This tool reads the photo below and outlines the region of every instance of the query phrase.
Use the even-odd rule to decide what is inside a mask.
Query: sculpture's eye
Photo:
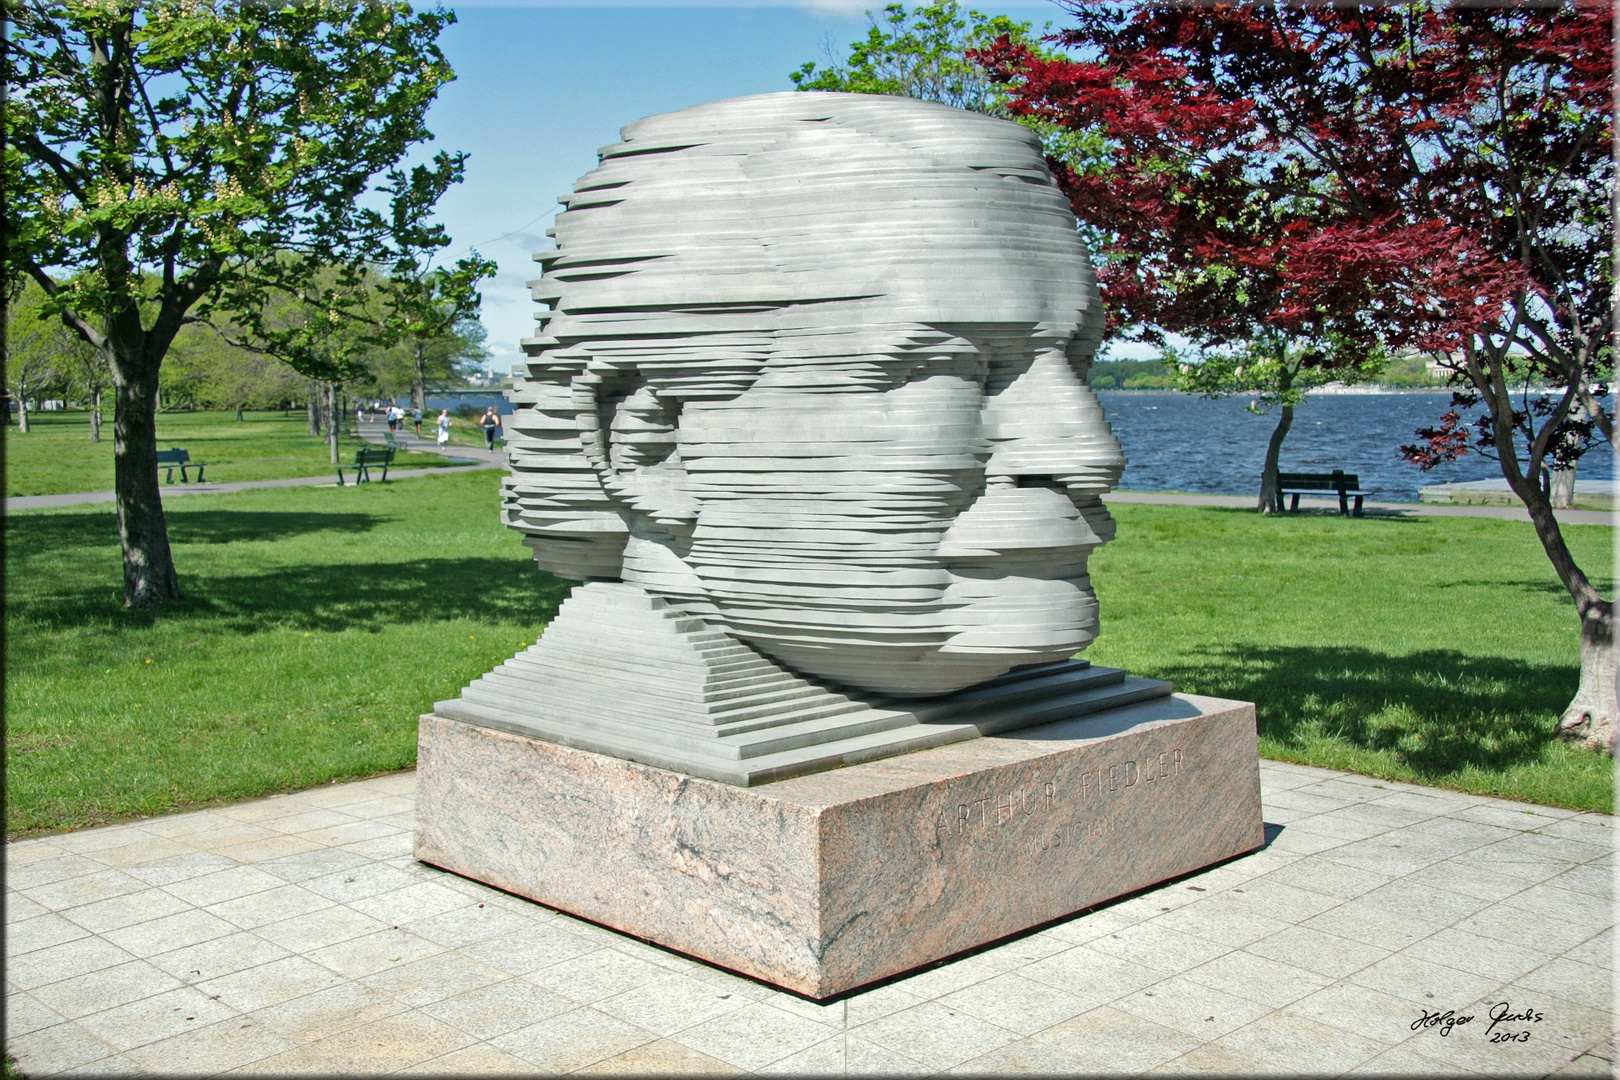
[[[609,465],[616,473],[626,473],[657,464],[670,458],[676,447],[676,412],[659,399],[649,386],[629,380],[604,381],[600,391],[599,408],[607,438],[607,456]]]

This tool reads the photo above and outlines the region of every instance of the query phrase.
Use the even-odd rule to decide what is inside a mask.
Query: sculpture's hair
[[[506,502],[507,523],[525,532],[543,567],[576,578],[616,578],[626,527],[600,477],[666,461],[678,412],[687,401],[730,399],[760,381],[785,389],[885,389],[903,380],[922,355],[937,356],[964,326],[988,350],[999,328],[1021,350],[1040,337],[1073,342],[1074,360],[1088,362],[1102,324],[1091,271],[1066,203],[1053,184],[1034,135],[1004,121],[912,99],[789,92],[704,105],[630,124],[564,202],[534,297],[553,306],[538,336],[525,341],[529,376],[514,395]],[[1072,310],[1077,293],[1093,299],[1082,312]]]

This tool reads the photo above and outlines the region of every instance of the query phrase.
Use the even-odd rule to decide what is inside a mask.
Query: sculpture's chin
[[[894,697],[935,697],[968,688],[1024,665],[1066,659],[1076,650],[1066,647],[1050,651],[1006,653],[952,652],[939,648],[921,649],[870,647],[846,650],[792,644],[788,642],[744,639],[751,647],[807,676],[853,689]]]

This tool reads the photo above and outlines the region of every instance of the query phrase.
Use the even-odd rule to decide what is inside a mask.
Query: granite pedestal
[[[416,856],[423,861],[814,998],[830,997],[1254,849],[1264,843],[1252,704],[1180,694],[1099,713],[753,787],[738,787],[430,714],[420,720]]]

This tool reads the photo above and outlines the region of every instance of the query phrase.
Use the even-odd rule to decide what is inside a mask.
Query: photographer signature
[[[1491,1005],[1487,1014],[1490,1022],[1484,1033],[1491,1043],[1529,1042],[1530,1031],[1502,1026],[1540,1023],[1545,1018],[1542,1012],[1532,1009],[1515,1012],[1508,1000]],[[1449,1036],[1454,1029],[1474,1022],[1474,1014],[1459,1014],[1455,1010],[1431,1011],[1424,1009],[1422,1016],[1410,1025],[1412,1031],[1438,1029],[1442,1038]]]

